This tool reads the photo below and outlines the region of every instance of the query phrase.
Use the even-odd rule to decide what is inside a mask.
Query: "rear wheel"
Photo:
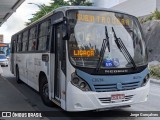
[[[44,104],[50,107],[51,107],[55,104],[49,99],[49,93],[48,84],[46,76],[43,76],[39,79],[41,79],[40,82],[40,89],[39,87],[40,91],[41,98]]]
[[[16,68],[16,80],[18,84],[22,83],[22,82],[19,77],[19,70],[17,66]]]

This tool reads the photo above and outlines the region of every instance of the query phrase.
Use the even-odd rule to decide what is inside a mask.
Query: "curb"
[[[160,85],[160,80],[158,80],[151,78],[150,81],[151,83],[158,84]]]

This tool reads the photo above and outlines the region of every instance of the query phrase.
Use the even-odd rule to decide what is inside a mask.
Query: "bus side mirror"
[[[68,38],[67,26],[68,25],[64,24],[62,30],[62,34],[63,40],[68,40],[69,36]]]

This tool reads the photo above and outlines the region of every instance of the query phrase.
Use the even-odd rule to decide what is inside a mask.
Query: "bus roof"
[[[81,9],[84,10],[82,9],[87,10],[100,10],[105,11],[116,12],[124,14],[131,15],[129,14],[124,12],[111,9],[99,7],[91,6],[63,6],[65,7],[60,7],[54,10],[54,11],[58,12],[56,11],[64,11],[64,12],[68,10],[73,9],[77,10]],[[133,16],[132,14],[131,16]],[[53,11],[52,10],[52,12],[53,12]],[[134,15],[134,17],[135,17],[135,16]]]
[[[64,7],[60,7],[52,11],[43,17],[36,21],[31,24],[32,26],[35,22],[36,23],[52,15],[53,14],[54,14],[61,11],[62,12],[65,14],[66,11],[69,10],[91,10],[104,11],[115,12],[124,14],[129,15],[134,17],[136,17],[127,13],[115,10],[111,9],[98,7],[92,6],[62,6]]]
[[[25,28],[13,35],[13,36],[23,31],[25,31],[25,29],[30,28],[28,27],[32,26],[37,23],[45,19],[58,12],[63,12],[65,14],[66,11],[69,10],[93,10],[102,11],[115,12],[124,14],[132,16],[136,18],[136,17],[127,13],[115,10],[105,8],[90,6],[62,6],[64,7],[60,7],[50,12],[46,15],[36,21],[29,25]]]

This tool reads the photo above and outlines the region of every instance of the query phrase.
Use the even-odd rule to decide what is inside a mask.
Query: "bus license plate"
[[[121,100],[125,99],[125,95],[123,94],[114,94],[116,95],[111,95],[111,101],[123,101]]]

